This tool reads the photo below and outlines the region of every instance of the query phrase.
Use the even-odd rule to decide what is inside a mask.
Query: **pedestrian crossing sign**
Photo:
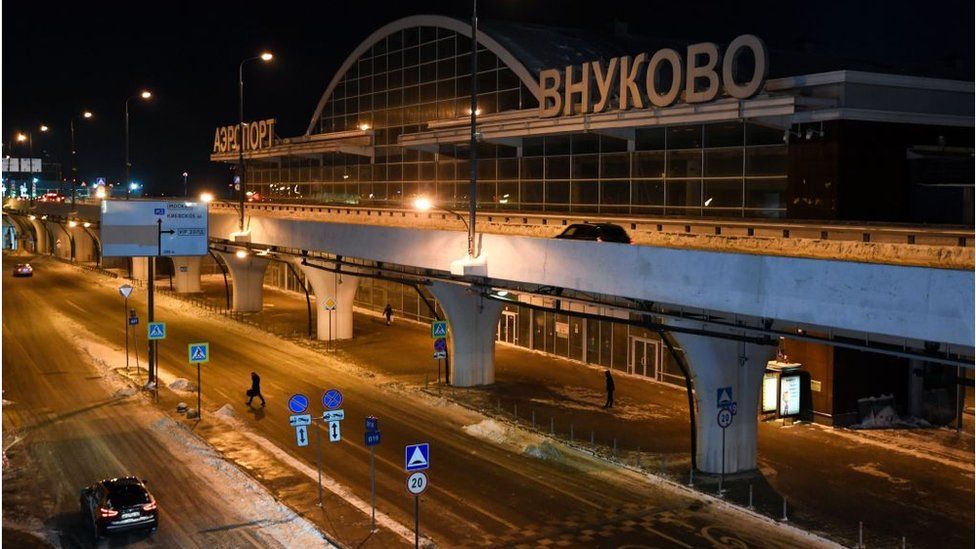
[[[151,322],[147,324],[148,330],[148,340],[161,340],[166,338],[166,326],[164,322]]]
[[[188,354],[190,363],[204,363],[209,362],[209,343],[193,343],[188,345]]]
[[[448,334],[448,325],[446,321],[434,321],[431,325],[431,334],[433,338],[446,338]]]

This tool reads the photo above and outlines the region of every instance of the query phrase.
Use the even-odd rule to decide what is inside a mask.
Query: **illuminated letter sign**
[[[741,35],[731,42],[724,54],[716,44],[707,42],[689,45],[684,55],[673,49],[663,49],[655,52],[613,58],[606,61],[594,61],[575,66],[540,71],[539,79],[541,94],[540,117],[604,112],[611,109],[642,109],[646,106],[667,107],[681,100],[687,103],[701,103],[715,100],[722,95],[737,99],[747,99],[762,91],[768,72],[768,52],[762,40],[752,35]],[[743,54],[751,53],[753,63],[741,63]]]
[[[242,133],[240,125],[231,125],[218,127],[215,131],[212,153],[217,154],[222,153],[237,152],[239,144],[243,144],[244,152],[271,148],[274,144],[276,119],[267,119],[244,124]]]

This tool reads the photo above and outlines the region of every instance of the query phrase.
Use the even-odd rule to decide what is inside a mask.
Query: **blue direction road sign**
[[[148,332],[148,340],[161,340],[166,338],[166,326],[164,322],[151,322],[147,324]]]
[[[435,351],[440,352],[446,352],[447,348],[447,342],[445,338],[437,338],[434,342],[434,347]]]
[[[138,316],[136,315],[134,311],[133,310],[129,317],[128,321],[130,325],[137,325],[139,322]]]
[[[720,408],[728,406],[732,404],[733,400],[733,396],[732,387],[731,386],[727,387],[722,387],[717,389],[717,406]]]
[[[296,436],[297,442],[300,447],[308,446],[307,426],[303,425],[296,427]]]
[[[329,431],[329,436],[330,442],[339,442],[341,439],[340,421],[328,421]]]
[[[378,430],[378,418],[371,416],[367,416],[365,419],[365,430],[369,431]]]
[[[293,394],[288,401],[288,409],[294,414],[302,414],[307,410],[309,401],[307,396],[303,394]]]
[[[192,343],[188,345],[188,358],[190,363],[204,363],[209,362],[209,343]]]
[[[435,351],[433,354],[433,358],[436,360],[446,359],[447,355],[446,351]]]
[[[293,415],[289,416],[289,421],[290,425],[296,427],[303,426],[307,426],[311,424],[311,415],[307,414],[302,415]]]
[[[322,400],[324,406],[329,409],[334,409],[338,408],[341,404],[343,400],[342,394],[339,390],[335,389],[331,389],[324,393]]]
[[[379,430],[369,430],[365,432],[365,446],[370,447],[375,446],[380,444],[381,435]]]
[[[431,336],[434,338],[442,338],[447,337],[448,333],[448,325],[446,321],[434,321],[431,325]]]
[[[419,444],[409,445],[405,446],[405,467],[406,471],[414,471],[425,470],[429,468],[429,443],[421,443]]]

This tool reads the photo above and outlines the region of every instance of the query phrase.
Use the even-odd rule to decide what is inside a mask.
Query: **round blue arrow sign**
[[[293,394],[288,401],[288,409],[294,414],[301,414],[307,410],[309,401],[307,396],[303,394]]]
[[[323,396],[322,402],[324,406],[328,409],[334,409],[338,408],[341,404],[343,399],[342,395],[340,391],[336,389],[329,389]]]

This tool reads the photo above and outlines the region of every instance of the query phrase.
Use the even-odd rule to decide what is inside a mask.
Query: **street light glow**
[[[139,184],[135,182],[131,182],[129,185],[130,190],[135,190],[139,188]]]
[[[83,225],[85,228],[89,228],[91,227],[91,223],[89,222],[84,222]]]
[[[103,186],[99,186],[97,190],[96,191],[96,198],[103,199],[106,197],[106,190]]]
[[[85,119],[89,119],[93,117],[93,113],[90,111],[85,111],[83,112],[83,116]]]
[[[43,132],[47,132],[50,128],[47,126],[42,124],[40,127],[40,131]]]
[[[431,200],[425,197],[418,197],[414,202],[414,208],[420,211],[425,212],[430,210],[433,206]]]
[[[239,258],[243,258],[247,257],[248,253],[247,251],[243,250],[239,250],[234,254]]]
[[[145,99],[149,99],[152,97],[152,93],[147,90],[145,90],[140,93],[141,98]]]
[[[69,227],[73,228],[77,227],[78,223],[74,220],[70,220],[69,223],[68,222]]]
[[[366,131],[370,129],[370,125],[366,123],[363,123],[359,125],[359,129],[362,131]]]
[[[268,62],[272,60],[273,58],[273,54],[269,52],[265,52],[261,53],[260,58],[263,61]]]
[[[28,138],[26,134],[22,133],[18,133],[16,137],[17,141],[20,142],[26,141]]]
[[[200,201],[204,202],[205,203],[209,203],[213,201],[214,197],[213,193],[208,192],[204,192],[200,194]]]

